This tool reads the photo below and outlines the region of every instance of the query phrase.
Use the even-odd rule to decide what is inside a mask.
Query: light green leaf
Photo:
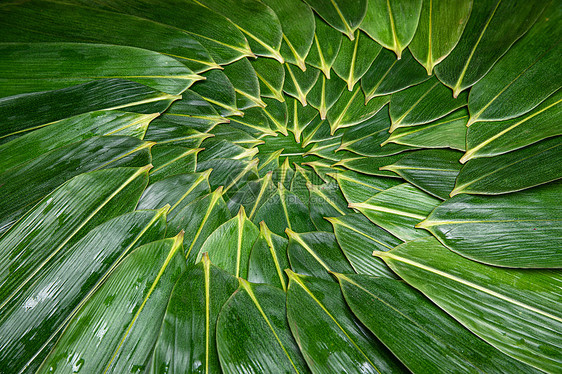
[[[427,233],[414,228],[415,225],[426,218],[433,209],[438,205],[440,201],[411,185],[407,183],[403,183],[376,194],[362,203],[355,203],[349,204],[350,207],[358,210],[371,221],[389,232],[401,240],[406,241],[427,236]]]
[[[243,279],[239,279],[240,285],[238,289],[223,307],[217,321],[217,350],[219,354],[222,369],[224,373],[238,373],[242,372],[255,373],[261,372],[278,373],[308,373],[309,371],[291,333],[286,317],[286,302],[285,293],[279,289],[269,285],[257,284],[251,284]]]
[[[137,211],[117,217],[93,229],[73,246],[65,246],[56,260],[51,262],[39,273],[34,278],[33,282],[2,308],[0,320],[0,333],[4,339],[0,356],[0,362],[3,371],[18,372],[40,364],[54,344],[68,321],[80,306],[81,301],[95,290],[105,279],[113,267],[135,247],[164,237],[166,226],[166,212],[168,206],[158,211]],[[47,292],[50,296],[45,298]]]
[[[409,48],[414,57],[426,68],[428,75],[432,74],[434,66],[438,64],[449,55],[457,44],[465,28],[472,9],[473,0],[455,0],[449,1],[429,0],[423,2],[419,21],[417,29],[411,42]]]
[[[335,29],[347,35],[349,39],[353,40],[355,31],[359,26],[365,15],[367,10],[367,0],[359,0],[351,3],[340,0],[333,0],[329,2],[322,0],[305,0],[317,13],[321,17],[330,25]]]
[[[497,266],[532,268],[562,268],[561,253],[562,216],[558,204],[562,190],[562,184],[558,182],[528,190],[502,196],[481,196],[459,195],[438,206],[418,227],[428,230],[446,246],[461,255],[474,260]]]
[[[287,294],[287,314],[291,330],[310,369],[314,373],[406,373],[407,371],[373,335],[360,325],[345,303],[344,299],[337,284],[331,281],[296,274],[291,271],[287,271],[289,278],[289,288]],[[320,340],[326,344],[317,345]]]
[[[331,182],[318,185],[309,182],[305,185],[309,192],[309,206],[310,216],[318,231],[331,231],[331,225],[323,218],[328,217],[337,217],[352,213],[354,212],[347,208],[348,204],[338,186],[336,182],[330,181]]]
[[[248,274],[248,265],[251,249],[259,233],[258,229],[247,217],[243,205],[236,217],[234,217],[220,226],[210,234],[200,248],[196,261],[200,260],[205,252],[207,253],[211,261],[219,267],[237,277],[247,278]]]
[[[179,279],[175,285],[167,307],[159,337],[155,347],[152,362],[152,373],[184,373],[188,372],[215,373],[221,373],[220,365],[215,343],[216,333],[216,323],[220,310],[229,298],[237,289],[238,283],[234,277],[210,263],[208,256],[204,255],[201,262],[189,268]]]
[[[442,149],[435,149],[431,150],[421,150],[408,152],[400,160],[390,165],[386,165],[380,169],[394,172],[410,183],[430,194],[443,200],[447,199],[455,184],[455,180],[462,166],[458,161],[462,153],[457,151]]]
[[[395,52],[398,59],[402,57],[402,52],[410,43],[417,28],[422,6],[422,0],[368,0],[367,12],[360,28],[384,47]]]
[[[519,361],[503,354],[481,340],[415,290],[403,282],[391,279],[357,275],[336,274],[346,301],[356,316],[413,372],[452,372],[501,373],[510,372],[515,368],[522,373],[534,373],[538,371],[523,364]],[[372,314],[375,309],[377,314]]]
[[[297,233],[287,228],[286,233],[289,239],[287,251],[292,270],[299,273],[329,280],[332,280],[330,272],[342,272],[349,273],[354,271],[350,265],[339,246],[333,233],[328,232],[318,231],[303,233]]]
[[[88,372],[127,372],[145,369],[148,365],[172,289],[177,279],[185,269],[185,263],[181,247],[182,239],[181,234],[174,238],[166,239],[150,243],[138,248],[125,258],[108,279],[80,309],[71,321],[61,337],[40,368],[37,373],[46,373],[56,370],[75,371],[84,369]]]
[[[340,166],[352,171],[372,176],[391,177],[396,177],[395,173],[384,170],[380,170],[381,167],[395,162],[401,158],[404,154],[395,154],[390,156],[376,157],[366,157],[362,156],[358,157],[345,157],[331,166],[336,167]]]
[[[153,183],[175,175],[195,172],[196,168],[197,154],[202,149],[191,149],[181,146],[167,145],[157,146],[152,149],[153,162],[154,167],[150,172],[150,182]]]
[[[320,70],[310,67],[306,71],[302,71],[289,64],[285,64],[286,73],[285,74],[285,80],[283,90],[286,94],[298,99],[302,106],[307,106],[307,96],[316,82],[320,74]]]
[[[365,101],[368,102],[375,97],[390,94],[420,83],[430,78],[424,69],[413,57],[409,50],[406,50],[399,61],[396,57],[390,50],[382,49],[369,69],[364,75],[361,80],[361,86],[365,95]]]
[[[337,241],[343,252],[356,273],[385,277],[397,278],[380,259],[372,256],[372,250],[387,251],[402,243],[402,241],[372,223],[361,214],[356,213],[334,218],[326,218],[332,224]]]
[[[461,193],[484,194],[499,194],[518,191],[562,178],[562,163],[550,162],[552,160],[560,160],[562,156],[562,147],[561,136],[542,141],[524,148],[491,158],[479,158],[468,161],[458,175],[455,186],[450,195],[453,196]]]
[[[432,148],[450,148],[464,151],[466,148],[466,135],[467,131],[466,126],[469,117],[467,108],[463,108],[452,113],[436,121],[423,125],[408,127],[398,128],[380,145],[384,146],[389,143],[404,145],[413,147]]]
[[[471,125],[467,132],[467,150],[465,154],[461,159],[463,163],[470,159],[500,155],[526,146],[552,136],[562,135],[562,127],[557,125],[559,120],[562,109],[562,91],[559,91],[553,95],[542,103],[533,110],[520,117],[504,121],[488,122],[478,122]]]
[[[314,119],[319,113],[311,106],[303,106],[299,101],[292,98],[287,97],[286,103],[287,103],[288,118],[287,127],[293,134],[296,142],[299,143],[301,142],[301,135],[307,126],[309,126]]]
[[[288,240],[270,231],[264,221],[260,221],[260,233],[253,246],[249,260],[248,281],[255,283],[263,283],[271,285],[286,291],[287,287],[287,279],[284,270],[290,267],[287,252],[287,248]]]
[[[540,2],[540,4],[523,0],[517,0],[506,2],[499,0],[474,0],[470,18],[462,35],[457,45],[446,59],[441,62],[435,69],[436,75],[442,82],[453,90],[453,96],[457,97],[460,92],[470,87],[480,80],[512,45],[518,39],[533,25],[549,1]]]
[[[338,77],[334,75],[331,79],[327,79],[325,75],[321,75],[307,96],[307,102],[313,107],[318,110],[321,119],[326,119],[326,115],[328,111],[337,101],[344,91],[346,83]]]
[[[314,43],[310,50],[306,59],[306,63],[321,70],[326,78],[331,79],[330,71],[339,51],[342,41],[342,34],[328,24],[318,16],[315,16],[315,23],[316,25],[314,39]]]
[[[382,258],[393,270],[410,284],[422,292],[440,307],[471,331],[490,344],[508,355],[547,372],[556,372],[562,363],[559,352],[562,347],[562,338],[559,332],[562,327],[562,312],[558,301],[562,284],[561,274],[546,270],[527,271],[523,270],[495,268],[468,260],[446,249],[433,236],[401,245],[389,252],[377,252],[376,255]]]
[[[201,75],[206,79],[203,81],[199,82],[192,87],[192,91],[198,94],[215,108],[221,116],[225,117],[230,116],[241,116],[244,114],[237,107],[236,93],[234,87],[226,75],[222,71],[216,70],[212,70]]]
[[[33,92],[59,89],[87,82],[95,79],[122,78],[137,82],[172,95],[177,95],[191,86],[194,82],[202,79],[183,64],[170,57],[154,52],[126,46],[70,43],[8,43],[0,45],[0,55],[4,56],[0,62],[0,97]]]
[[[379,97],[373,100],[367,101],[359,84],[351,91],[344,91],[337,101],[328,112],[327,116],[331,129],[331,134],[334,134],[338,129],[348,127],[362,122],[372,117],[385,105],[390,101],[388,96]]]
[[[260,99],[260,85],[255,71],[246,57],[223,67],[223,71],[233,85],[237,97],[236,104],[237,108],[243,110],[251,107],[258,106],[264,107],[265,103]]]
[[[281,25],[283,36],[283,42],[281,48],[281,54],[286,62],[292,63],[298,66],[303,70],[306,70],[305,61],[314,39],[315,26],[314,15],[310,7],[304,2],[300,0],[264,0],[263,2],[271,8],[277,16]]]
[[[381,46],[366,35],[360,31],[357,31],[354,41],[344,38],[336,59],[333,65],[333,69],[337,75],[347,82],[348,91],[352,91],[355,85],[367,71],[375,59],[377,55],[381,50]]]
[[[457,98],[452,97],[448,88],[441,84],[437,78],[433,78],[420,84],[392,94],[390,106],[390,116],[392,119],[391,133],[398,128],[425,124],[437,120],[458,109],[466,105],[468,100],[468,93],[462,94]]]
[[[262,108],[263,113],[265,114],[269,121],[270,125],[269,127],[281,133],[286,136],[288,135],[287,129],[288,115],[288,108],[284,98],[282,103],[274,99],[263,98],[263,100],[266,104],[266,108]]]

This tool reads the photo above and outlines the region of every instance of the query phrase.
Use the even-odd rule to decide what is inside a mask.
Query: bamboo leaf
[[[336,179],[340,188],[348,203],[360,203],[365,201],[377,193],[383,191],[400,183],[397,179],[391,178],[376,177],[359,173],[352,171],[340,171],[329,175]]]
[[[236,107],[242,110],[252,107],[257,106],[265,107],[265,103],[260,99],[260,85],[255,71],[246,57],[223,67],[223,71],[224,73],[232,84],[236,93]]]
[[[288,240],[270,231],[265,222],[261,220],[260,225],[260,233],[253,246],[249,260],[248,281],[255,283],[263,283],[271,285],[286,291],[288,282],[284,270],[290,267],[287,252],[287,248]]]
[[[36,0],[16,5],[10,3],[0,8],[0,27],[6,31],[1,34],[0,42],[83,42],[129,46],[146,49],[172,56],[192,70],[197,73],[212,69],[219,68],[207,50],[191,35],[184,31],[156,22],[141,18],[123,14],[92,9],[72,4],[63,4],[49,1]]]
[[[347,206],[347,202],[339,189],[337,184],[333,182],[325,183],[321,185],[316,185],[309,182],[306,185],[310,195],[309,204],[310,217],[318,231],[331,231],[331,226],[325,219],[325,217],[337,217],[352,213],[352,212]]]
[[[481,196],[459,195],[438,206],[418,227],[427,229],[446,246],[462,256],[481,262],[497,266],[529,268],[562,268],[561,255],[561,216],[558,202],[562,188],[562,184],[558,182],[528,190],[501,196]]]
[[[402,52],[411,42],[417,27],[422,7],[422,0],[368,0],[367,12],[363,21],[360,26],[362,30],[384,47],[395,52],[398,59],[402,57]]]
[[[414,228],[417,223],[425,219],[434,208],[439,204],[439,200],[431,196],[411,185],[407,183],[403,183],[378,193],[362,203],[355,203],[349,204],[350,207],[358,210],[372,222],[386,230],[398,238],[404,241],[412,240],[426,236],[426,233]]]
[[[120,372],[143,369],[147,367],[159,333],[160,327],[173,286],[185,268],[185,264],[181,247],[182,239],[181,234],[174,238],[166,239],[150,243],[138,248],[125,258],[101,287],[80,309],[38,371],[44,373],[55,370],[86,370],[90,372],[100,372],[104,371]]]
[[[359,173],[366,174],[370,176],[391,177],[396,177],[396,174],[392,172],[384,170],[380,170],[381,167],[395,162],[401,158],[404,154],[395,154],[390,156],[376,157],[366,157],[362,156],[358,157],[345,157],[331,166],[335,167],[340,166],[352,171]]]
[[[302,106],[307,106],[307,96],[316,82],[320,73],[319,69],[309,68],[304,71],[297,69],[289,64],[285,64],[285,80],[283,90],[286,94],[298,99]]]
[[[347,303],[358,318],[413,372],[436,371],[498,373],[510,372],[515,367],[523,373],[532,373],[537,371],[508,356],[501,353],[472,334],[456,321],[407,284],[393,279],[353,275],[336,274]],[[373,315],[372,310],[377,310],[378,315]],[[392,319],[393,323],[386,323],[387,319]]]
[[[458,161],[461,153],[457,151],[442,149],[435,149],[433,150],[421,150],[409,152],[403,157],[395,163],[382,167],[382,170],[388,170],[394,172],[410,183],[430,194],[445,201],[454,187],[456,178],[462,166]]]
[[[562,339],[559,333],[562,323],[562,315],[558,301],[562,282],[559,274],[546,270],[529,271],[491,267],[468,260],[446,249],[433,236],[401,245],[389,252],[376,253],[399,275],[471,331],[496,348],[514,358],[547,372],[555,372],[560,367],[561,359],[559,355]]]
[[[562,177],[562,163],[552,163],[548,161],[560,159],[562,151],[561,137],[554,137],[512,152],[490,158],[480,158],[468,161],[461,170],[456,181],[455,187],[451,193],[451,196],[461,193],[484,194],[499,194],[518,191],[553,181]]]
[[[428,75],[432,74],[434,66],[438,64],[449,55],[457,44],[465,28],[472,10],[473,0],[437,1],[435,0],[423,1],[419,22],[417,29],[411,42],[409,48],[414,57],[426,68]]]
[[[327,112],[337,101],[344,91],[346,85],[344,80],[339,79],[339,77],[335,76],[328,80],[325,75],[321,75],[307,95],[307,102],[313,107],[318,110],[320,119],[326,119]]]
[[[375,42],[365,34],[360,31],[358,31],[353,41],[344,38],[336,59],[333,64],[333,68],[337,75],[347,82],[348,91],[352,91],[355,85],[367,71],[382,48],[379,44]]]
[[[215,343],[216,333],[216,323],[221,308],[236,290],[238,285],[237,279],[226,272],[211,264],[207,256],[203,255],[202,261],[188,269],[179,279],[175,285],[167,307],[159,337],[154,350],[152,361],[152,373],[182,373],[196,371],[207,373],[220,373],[219,359]]]
[[[505,2],[494,0],[474,0],[470,18],[462,35],[457,45],[450,55],[435,68],[436,75],[442,82],[453,90],[453,96],[457,97],[460,92],[470,87],[480,80],[512,45],[518,39],[528,31],[549,2],[543,2],[536,4],[520,0]]]
[[[123,78],[137,82],[172,95],[178,95],[197,81],[202,79],[183,64],[170,57],[154,52],[126,46],[70,43],[9,43],[0,45],[0,54],[4,56],[0,63],[0,80],[2,84],[1,97],[33,92],[59,89],[87,82],[94,79]]]
[[[315,16],[315,28],[314,43],[310,50],[306,59],[306,63],[321,70],[326,78],[331,79],[330,71],[339,51],[342,41],[342,34],[328,24],[318,16]]]
[[[401,373],[407,371],[388,351],[382,344],[359,323],[346,305],[338,285],[334,282],[298,274],[287,271],[289,278],[289,288],[287,294],[287,314],[292,333],[312,373],[329,373],[333,372],[358,373],[384,373],[388,372]],[[318,340],[328,343],[329,350],[325,345],[317,345]]]
[[[372,223],[361,214],[355,213],[335,218],[326,218],[333,226],[334,231],[338,244],[356,273],[384,277],[396,278],[383,261],[378,258],[372,256],[372,250],[387,251],[402,243],[402,241]]]
[[[286,316],[285,293],[277,288],[268,285],[252,284],[243,279],[239,279],[240,285],[238,289],[221,310],[217,323],[217,347],[223,372],[228,373],[253,372],[261,372],[308,373],[309,371],[290,331]],[[252,329],[248,329],[249,324],[253,325]]]
[[[316,12],[321,17],[332,27],[346,35],[349,39],[353,40],[355,31],[359,26],[365,15],[367,10],[367,0],[360,0],[352,3],[348,3],[341,0],[336,0],[328,2],[320,0],[305,0]]]
[[[319,231],[304,233],[297,233],[287,228],[286,233],[289,239],[287,251],[292,270],[307,275],[328,280],[332,279],[329,272],[344,272],[349,273],[354,271],[350,265],[339,246],[333,233]]]
[[[311,123],[318,114],[318,112],[311,106],[303,106],[299,101],[292,98],[287,98],[287,104],[288,118],[287,127],[293,134],[296,142],[299,143],[301,142],[301,134]]]
[[[0,354],[0,362],[4,371],[18,372],[35,367],[43,360],[58,338],[67,322],[81,305],[82,300],[97,289],[117,263],[135,247],[164,237],[166,226],[166,212],[168,206],[158,211],[135,211],[112,219],[92,230],[73,246],[65,246],[56,261],[52,261],[39,273],[34,278],[33,282],[2,308],[2,316],[0,320],[0,333],[3,338],[2,350]]]
[[[232,116],[240,116],[244,114],[237,107],[236,93],[234,87],[226,75],[222,71],[212,70],[201,75],[206,79],[192,87],[192,91],[199,95],[213,106],[221,116],[225,117]]]
[[[399,60],[390,50],[382,49],[379,53],[369,69],[364,75],[361,80],[361,86],[365,96],[365,103],[376,97],[390,94],[420,83],[430,78],[424,69],[413,57],[409,50],[406,50]]]
[[[275,99],[281,102],[284,102],[283,91],[283,86],[285,79],[285,71],[284,66],[277,61],[272,59],[262,58],[249,60],[259,81],[260,92],[261,96]]]

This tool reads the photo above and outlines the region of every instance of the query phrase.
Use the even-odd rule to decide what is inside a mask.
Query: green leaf
[[[198,198],[211,192],[208,179],[211,170],[207,170],[206,172],[185,174],[176,175],[151,184],[145,189],[137,205],[137,209],[159,209],[169,204],[170,207],[167,213],[167,218],[171,219],[184,207]]]
[[[562,218],[558,203],[562,189],[562,184],[558,182],[508,195],[498,196],[480,196],[462,195],[456,196],[437,207],[418,227],[428,230],[446,246],[457,253],[473,260],[497,266],[529,268],[562,268],[561,247]]]
[[[278,235],[284,235],[285,229],[288,228],[300,232],[314,231],[315,227],[310,218],[308,208],[293,192],[287,191],[283,185],[279,183],[277,192],[268,199],[258,210],[253,222],[259,222],[264,221],[273,232]]]
[[[309,182],[306,185],[310,195],[309,206],[310,215],[311,219],[319,231],[331,231],[331,226],[325,219],[325,217],[337,217],[352,213],[354,212],[347,208],[347,202],[335,182],[331,181],[329,183],[325,183],[320,185],[316,185]]]
[[[301,135],[307,126],[309,126],[314,119],[319,113],[311,106],[303,106],[299,101],[292,98],[287,97],[286,103],[287,103],[288,118],[287,127],[293,134],[296,142],[299,143],[301,142]]]
[[[466,148],[466,135],[467,131],[466,126],[469,117],[467,108],[463,108],[452,113],[436,121],[423,125],[399,128],[393,131],[390,135],[381,145],[384,146],[389,143],[404,145],[413,147],[432,148],[450,148],[464,151]]]
[[[347,129],[343,132],[342,141],[338,150],[346,150],[362,156],[377,157],[393,155],[412,148],[407,146],[392,144],[383,146],[385,140],[388,136],[388,132],[391,126],[391,122],[389,114],[388,107],[385,107],[371,118],[364,121]]]
[[[12,372],[19,372],[43,359],[55,342],[66,324],[79,306],[81,301],[96,289],[115,265],[136,246],[164,238],[166,223],[166,207],[158,211],[137,211],[117,217],[95,228],[74,245],[65,247],[56,261],[52,261],[39,273],[34,278],[33,284],[23,290],[3,308],[0,320],[0,332],[3,337],[3,346],[0,356],[0,363],[3,369]],[[48,347],[47,353],[43,347]]]
[[[236,215],[241,207],[243,207],[249,211],[248,217],[251,221],[258,209],[276,192],[276,188],[272,180],[272,172],[267,172],[264,176],[259,179],[249,181],[231,196],[230,197],[227,203],[232,215]]]
[[[39,91],[54,90],[88,82],[94,79],[121,78],[132,80],[172,95],[178,95],[198,80],[202,79],[183,64],[170,57],[154,52],[126,46],[70,43],[9,43],[0,45],[0,54],[4,56],[0,63],[0,97]]]
[[[258,55],[276,59],[281,63],[285,62],[280,54],[280,49],[282,38],[282,32],[280,23],[278,17],[272,9],[263,3],[256,0],[240,2],[235,0],[199,0],[198,2],[231,20],[246,36],[253,52]],[[259,18],[259,22],[255,21]]]
[[[361,214],[356,213],[334,218],[326,218],[332,224],[337,241],[343,252],[356,273],[376,276],[397,278],[380,259],[372,256],[372,250],[387,251],[402,243],[402,241],[372,223]]]
[[[417,29],[411,42],[409,48],[415,59],[426,68],[428,75],[432,74],[434,66],[438,64],[450,54],[460,39],[468,20],[472,10],[473,0],[460,0],[446,1],[430,0],[428,1],[423,1],[420,17]]]
[[[277,133],[269,126],[273,123],[275,125],[271,118],[263,108],[249,108],[244,113],[244,118],[230,118],[230,125],[241,129],[247,132],[251,135],[257,138],[262,136],[265,134],[272,136],[277,136]]]
[[[205,80],[196,84],[192,87],[192,91],[198,94],[209,103],[224,117],[231,116],[241,116],[244,114],[237,107],[236,93],[234,87],[226,75],[222,71],[216,70],[212,70],[201,75],[205,78]]]
[[[389,252],[376,253],[399,275],[407,282],[422,292],[440,307],[471,331],[496,348],[514,358],[547,372],[556,372],[561,364],[560,350],[562,346],[562,338],[559,333],[562,327],[562,315],[558,301],[562,282],[561,274],[546,270],[527,271],[523,270],[494,268],[468,260],[446,249],[433,236],[401,245]]]
[[[219,68],[207,50],[192,36],[186,32],[160,23],[128,15],[92,9],[70,4],[64,4],[40,0],[36,0],[20,4],[6,4],[0,8],[0,28],[5,30],[0,38],[1,42],[82,42],[131,46],[150,50],[174,57],[196,73]]]
[[[381,50],[381,46],[366,35],[358,30],[354,40],[344,39],[338,53],[336,60],[334,61],[333,68],[337,75],[347,82],[348,91],[352,91],[355,85],[367,71],[375,59],[377,55]]]
[[[329,280],[331,280],[330,272],[342,272],[349,273],[354,271],[350,265],[339,246],[333,233],[318,231],[303,233],[297,233],[287,228],[286,233],[289,239],[287,251],[292,270],[299,273]]]
[[[106,79],[58,90],[20,95],[0,99],[0,116],[4,118],[2,127],[0,129],[0,142],[3,143],[25,132],[54,124],[58,121],[81,114],[94,111],[113,109],[119,109],[141,113],[154,113],[163,111],[175,100],[180,97],[157,91],[140,84],[119,79]]]
[[[368,0],[367,12],[360,28],[384,47],[395,52],[398,59],[402,57],[402,52],[411,42],[417,27],[422,6],[422,0]]]
[[[174,238],[166,239],[150,243],[138,248],[125,258],[107,280],[81,308],[73,318],[57,343],[38,371],[44,373],[56,370],[85,370],[89,372],[127,372],[145,369],[148,365],[172,289],[177,279],[186,268],[181,248],[182,239],[181,234]]]
[[[393,94],[391,98],[390,109],[390,116],[392,119],[391,133],[398,128],[425,124],[437,120],[458,109],[466,105],[468,100],[468,93],[462,94],[457,98],[452,98],[449,89],[440,83],[435,77],[420,84],[398,92]]]
[[[330,80],[330,71],[339,51],[342,41],[342,34],[322,20],[319,16],[315,16],[315,23],[316,25],[314,39],[314,43],[310,50],[306,59],[306,63],[321,70],[326,78]]]
[[[320,70],[310,67],[304,71],[297,69],[289,64],[285,64],[286,73],[285,74],[285,80],[283,90],[286,94],[298,99],[302,106],[307,106],[307,96],[316,82],[320,74]]]
[[[146,185],[148,166],[140,168],[117,168],[90,172],[75,177],[47,196],[0,237],[0,264],[3,269],[8,269],[0,275],[0,309],[8,302],[44,267],[47,262],[59,254],[66,244],[79,239],[87,233],[87,229],[98,225],[109,219],[133,209],[142,191]]]
[[[430,194],[443,200],[447,199],[455,184],[455,180],[462,166],[458,161],[462,153],[457,151],[442,149],[434,149],[432,150],[421,150],[409,152],[402,158],[393,164],[382,167],[381,170],[388,170],[394,172],[410,183]]]
[[[344,91],[346,85],[344,81],[335,76],[328,80],[325,75],[321,75],[307,96],[307,102],[313,107],[318,110],[321,119],[326,119],[326,115],[328,111],[337,101]]]
[[[503,354],[481,340],[415,290],[403,282],[397,280],[358,275],[336,274],[346,301],[356,316],[413,372],[468,372],[505,373],[517,368],[518,371],[528,373],[539,372]],[[377,315],[373,315],[373,310],[377,310]]]
[[[471,90],[469,105],[471,116],[469,124],[479,121],[505,120],[519,116],[534,108],[553,93],[559,89],[560,76],[560,70],[555,68],[556,62],[562,51],[560,43],[562,8],[558,2],[552,1],[550,6],[543,12],[535,24],[494,66]]]
[[[220,363],[215,343],[216,331],[216,323],[220,310],[229,298],[237,289],[238,283],[234,277],[210,263],[208,256],[204,255],[201,262],[189,268],[179,279],[175,285],[169,301],[163,321],[161,332],[155,347],[152,362],[152,373],[184,373],[189,372],[220,373]]]
[[[158,114],[141,114],[112,110],[108,111],[95,111],[60,120],[21,136],[7,143],[0,145],[0,153],[6,156],[0,159],[0,172],[14,168],[26,162],[43,155],[58,148],[64,147],[76,142],[98,136],[109,135],[130,136],[142,139],[150,123]],[[105,140],[111,139],[106,136]]]
[[[53,150],[27,162],[0,173],[0,179],[3,183],[0,187],[0,210],[3,214],[0,218],[0,231],[4,231],[38,202],[62,184],[79,174],[109,167],[141,167],[150,164],[150,143],[144,142],[136,138],[119,136],[105,136],[103,137],[95,137]]]
[[[364,121],[374,116],[385,105],[390,101],[388,96],[379,97],[371,101],[366,100],[361,88],[358,84],[353,91],[344,91],[337,101],[327,113],[327,118],[330,124],[331,132],[332,136],[338,129],[355,125]]]
[[[284,66],[274,59],[261,58],[249,60],[259,81],[260,92],[261,96],[275,99],[281,102],[285,100],[283,96],[283,86],[285,78],[285,71]]]
[[[427,236],[427,233],[413,228],[417,223],[425,219],[428,214],[439,204],[439,200],[431,196],[411,185],[407,183],[403,183],[378,193],[374,195],[363,203],[355,203],[349,204],[350,207],[358,210],[371,221],[389,232],[398,238],[404,241],[411,240]]]
[[[230,63],[246,56],[254,56],[243,33],[228,19],[197,2],[180,0],[98,0],[94,3],[88,0],[72,0],[89,7],[98,7],[103,9],[132,15],[168,25],[187,32],[195,38],[206,48],[217,63],[221,65]]]
[[[168,222],[168,229],[167,233],[173,235],[181,231],[185,231],[184,241],[185,255],[189,263],[194,263],[197,256],[202,245],[208,236],[217,228],[222,224],[231,218],[230,213],[222,197],[223,189],[220,188],[207,195],[192,202],[179,211],[174,218]]]
[[[288,108],[284,98],[282,103],[273,99],[263,98],[263,100],[266,104],[266,108],[262,108],[263,113],[265,114],[269,121],[270,125],[269,127],[281,133],[286,136],[288,135],[287,129],[288,115]]]
[[[347,157],[342,159],[331,166],[335,167],[340,166],[352,171],[353,171],[371,176],[392,177],[396,177],[395,173],[383,170],[379,168],[392,163],[403,157],[403,154],[395,154],[390,156],[376,157],[353,157],[355,158]]]
[[[217,322],[217,349],[220,359],[222,371],[228,373],[253,372],[288,373],[308,373],[309,371],[292,335],[286,318],[285,293],[277,288],[268,285],[252,284],[243,279],[239,279],[240,285],[237,291],[227,302],[222,309]]]
[[[296,274],[289,270],[289,288],[287,294],[287,314],[291,330],[310,369],[314,373],[402,373],[407,371],[373,335],[361,325],[348,308],[337,284],[331,281]],[[320,341],[325,343],[319,345]]]
[[[223,67],[223,71],[233,85],[237,97],[236,104],[237,107],[242,110],[256,106],[260,106],[264,107],[265,103],[260,99],[260,85],[255,71],[246,57]]]
[[[334,0],[329,2],[321,0],[305,0],[316,12],[321,17],[331,26],[335,29],[345,34],[350,40],[354,40],[354,33],[361,23],[367,11],[367,0],[360,0],[350,3],[340,0]]]
[[[283,43],[281,49],[281,53],[285,61],[299,66],[302,70],[306,70],[305,60],[312,45],[314,37],[315,27],[314,15],[311,9],[307,4],[300,0],[264,0],[264,3],[270,7],[276,14],[282,27],[283,37]]]
[[[462,163],[474,158],[495,156],[519,149],[549,137],[562,135],[562,128],[556,125],[559,120],[562,107],[562,91],[559,91],[553,95],[542,103],[533,110],[520,117],[503,121],[489,122],[478,122],[471,125],[467,132],[467,150],[465,154],[461,159]]]
[[[348,203],[360,203],[365,201],[374,195],[400,183],[397,179],[377,177],[363,174],[352,171],[339,171],[329,175],[337,180],[339,186]]]
[[[562,177],[562,163],[551,163],[550,160],[559,160],[562,155],[562,147],[561,136],[542,141],[524,148],[491,158],[479,158],[468,161],[458,175],[455,186],[450,195],[453,196],[461,193],[484,194],[499,194],[518,191],[556,180]]]
[[[205,252],[207,253],[211,261],[219,267],[237,277],[247,278],[248,274],[248,264],[251,250],[259,232],[258,228],[247,218],[243,205],[237,216],[231,219],[220,226],[210,234],[200,248],[196,261],[200,260]]]
[[[457,45],[446,59],[441,62],[435,69],[436,75],[442,82],[453,90],[453,96],[457,97],[460,92],[470,87],[480,80],[512,45],[518,39],[533,25],[548,3],[544,2],[537,4],[522,0],[503,2],[499,0],[474,0],[470,18],[462,35]]]
[[[283,270],[290,267],[287,252],[287,248],[288,240],[270,231],[264,221],[260,221],[260,233],[253,246],[249,260],[248,281],[255,283],[263,283],[271,285],[286,291],[287,287],[287,278]]]
[[[390,94],[420,83],[430,78],[424,69],[413,57],[409,50],[406,50],[400,59],[396,59],[396,56],[390,50],[382,49],[369,69],[364,75],[361,80],[361,85],[362,89],[365,94],[365,102],[368,102],[375,97]]]

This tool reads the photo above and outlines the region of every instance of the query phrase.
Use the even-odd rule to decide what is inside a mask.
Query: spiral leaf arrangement
[[[33,0],[4,2],[0,8],[0,373],[292,373],[559,373],[562,366],[562,183],[561,74],[561,3],[557,1],[499,0]]]

